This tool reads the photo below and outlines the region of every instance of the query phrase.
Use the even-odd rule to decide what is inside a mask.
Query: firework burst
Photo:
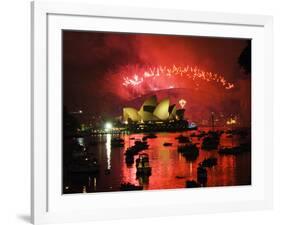
[[[205,71],[196,66],[175,66],[177,65],[169,66],[154,66],[132,65],[128,65],[119,68],[115,71],[110,71],[111,76],[110,81],[112,81],[108,83],[110,89],[114,86],[119,89],[113,92],[117,92],[121,96],[126,97],[130,99],[144,95],[154,91],[183,88],[192,90],[197,91],[204,90],[208,90],[213,87],[216,90],[228,90],[232,89],[236,86],[227,80],[224,76],[216,73]]]
[[[126,87],[134,87],[143,85],[143,83],[160,78],[178,78],[187,79],[193,81],[197,81],[196,86],[199,86],[199,82],[203,81],[208,82],[212,82],[216,83],[222,87],[226,89],[230,89],[234,88],[234,84],[226,80],[223,76],[216,73],[208,72],[200,69],[196,66],[194,67],[188,66],[182,67],[173,65],[172,67],[161,66],[155,67],[144,67],[142,68],[138,67],[134,67],[135,70],[132,76],[132,72],[133,68],[128,69],[128,65],[124,70],[121,71],[121,75],[123,78],[123,82],[122,84]],[[170,85],[165,88],[175,87],[174,85]]]

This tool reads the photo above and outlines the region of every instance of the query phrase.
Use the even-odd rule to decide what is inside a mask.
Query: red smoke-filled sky
[[[102,32],[91,32],[63,31],[63,102],[69,111],[76,111],[81,109],[85,112],[95,115],[114,116],[122,114],[122,108],[126,106],[139,107],[144,99],[152,94],[156,94],[158,99],[169,97],[171,102],[179,107],[178,101],[182,98],[186,100],[186,113],[188,117],[195,121],[207,118],[211,111],[226,114],[239,114],[244,122],[250,124],[250,112],[251,74],[246,74],[238,63],[238,58],[247,45],[248,40],[242,39],[219,38],[165,35],[116,33]]]

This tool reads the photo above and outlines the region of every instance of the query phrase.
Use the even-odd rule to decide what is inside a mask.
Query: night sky
[[[122,115],[122,110],[124,106],[140,107],[142,101],[152,94],[156,94],[158,98],[170,97],[171,103],[176,103],[179,108],[178,99],[186,99],[186,116],[195,121],[207,118],[211,111],[218,113],[231,114],[229,113],[239,114],[246,125],[250,125],[250,113],[251,74],[247,73],[238,62],[239,57],[249,42],[245,39],[214,38],[185,36],[175,36],[144,34],[63,31],[63,102],[69,111],[81,110],[94,115],[113,116]],[[250,61],[250,55],[246,55],[246,60]],[[208,77],[208,73],[213,75]]]

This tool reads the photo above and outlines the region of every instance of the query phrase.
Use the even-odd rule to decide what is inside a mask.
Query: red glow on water
[[[151,177],[136,179],[136,169],[134,164],[129,168],[124,161],[122,165],[122,174],[121,176],[122,182],[129,182],[136,185],[143,185],[145,189],[151,190],[160,189],[164,189],[185,188],[185,180],[197,180],[197,171],[198,163],[209,157],[218,157],[218,166],[208,169],[208,180],[206,186],[228,186],[242,184],[247,184],[250,171],[249,166],[249,156],[245,155],[245,164],[237,165],[236,156],[225,156],[219,157],[217,151],[209,151],[201,150],[198,158],[193,161],[189,161],[184,157],[178,153],[177,148],[178,144],[175,138],[179,133],[169,134],[162,133],[164,134],[159,134],[158,138],[154,139],[149,139],[148,142],[150,146],[145,152],[149,155],[150,165],[152,168],[152,173]],[[228,146],[232,145],[229,138],[222,138],[222,144]],[[163,142],[170,142],[174,145],[170,147],[164,147]],[[142,139],[143,134],[130,135],[137,139]],[[129,138],[127,138],[126,145],[129,146]],[[135,140],[130,140],[132,146]],[[194,139],[195,143],[198,140]],[[145,182],[142,181],[146,178]]]

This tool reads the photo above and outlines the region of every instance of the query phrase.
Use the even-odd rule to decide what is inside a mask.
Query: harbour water
[[[99,171],[96,175],[76,174],[64,174],[64,190],[71,188],[71,193],[120,191],[120,183],[129,183],[143,186],[144,190],[170,189],[185,188],[185,182],[188,180],[197,180],[197,170],[198,164],[209,157],[213,157],[217,158],[217,165],[207,169],[208,173],[206,187],[221,186],[251,185],[251,151],[246,152],[236,155],[222,155],[218,154],[218,150],[205,150],[201,149],[202,138],[195,137],[191,137],[193,143],[198,143],[199,151],[199,155],[195,160],[191,161],[185,158],[177,149],[179,145],[178,140],[175,138],[180,135],[190,136],[194,131],[186,131],[184,132],[169,132],[155,133],[157,138],[146,139],[150,148],[142,151],[148,154],[150,166],[152,167],[152,172],[151,176],[137,178],[135,162],[138,155],[134,156],[134,165],[127,165],[124,154],[127,148],[134,145],[135,140],[141,139],[146,134],[124,134],[119,136],[115,136],[111,134],[98,135],[86,137],[81,137],[77,139],[80,145],[86,146],[89,159],[96,159],[99,165]],[[230,135],[223,133],[220,139],[220,146],[233,146],[241,144],[245,140],[238,135]],[[125,147],[111,147],[111,140],[115,137],[121,137],[125,142]],[[162,146],[166,142],[172,143],[172,146]],[[89,145],[93,140],[97,145]]]

